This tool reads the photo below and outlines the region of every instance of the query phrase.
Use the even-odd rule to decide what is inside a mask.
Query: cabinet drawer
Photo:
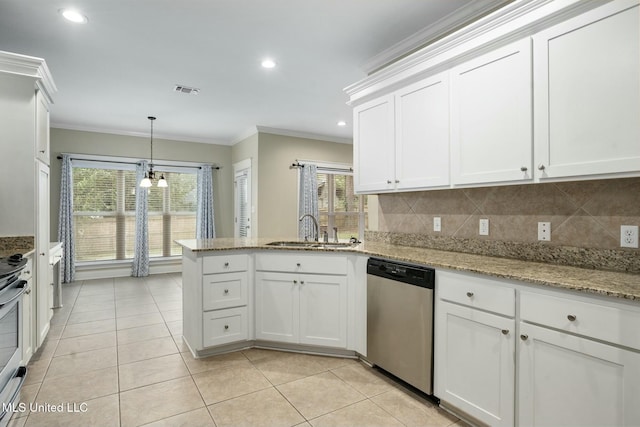
[[[219,345],[248,339],[247,312],[246,307],[240,307],[230,309],[213,311],[204,313],[203,322],[203,341],[204,347]]]
[[[554,296],[534,293],[523,291],[520,297],[520,316],[523,321],[530,322],[621,345],[633,348],[640,349],[640,334],[638,334],[638,325],[640,325],[640,310],[631,310],[620,307],[614,307]]]
[[[458,273],[436,270],[436,285],[439,299],[448,301],[467,306],[492,312],[511,317],[515,316],[515,290],[499,281],[488,278],[462,273]]]
[[[203,276],[203,311],[242,306],[247,304],[247,280],[248,272],[239,272],[237,273],[213,274]]]
[[[244,254],[234,254],[230,255],[219,255],[203,257],[203,274],[227,273],[232,272],[246,271],[248,268],[248,255]]]
[[[343,256],[335,256],[327,254],[319,255],[310,255],[303,253],[290,252],[286,254],[277,254],[261,253],[256,256],[256,269],[263,271],[292,272],[343,275],[347,275],[347,259]]]

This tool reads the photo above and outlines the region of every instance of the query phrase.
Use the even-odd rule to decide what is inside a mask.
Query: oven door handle
[[[20,394],[20,391],[24,383],[26,378],[27,368],[21,365],[17,370],[13,378],[7,383],[7,387],[17,378],[19,378],[19,382],[12,395],[7,405],[3,405],[5,408],[0,415],[0,421],[8,414],[8,410],[13,407],[13,403],[17,400]]]
[[[0,296],[1,300],[0,301],[0,308],[5,305],[10,303],[21,296],[27,289],[27,280],[18,280],[16,284],[9,289],[5,290]]]

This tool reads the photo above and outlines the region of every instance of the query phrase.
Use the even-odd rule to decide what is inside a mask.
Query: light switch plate
[[[551,239],[551,223],[549,222],[538,222],[538,240],[541,241],[550,241]]]
[[[440,232],[441,230],[441,217],[434,217],[433,220],[433,230],[437,232]]]
[[[489,219],[480,219],[479,222],[479,234],[481,235],[485,235],[485,236],[489,235]]]

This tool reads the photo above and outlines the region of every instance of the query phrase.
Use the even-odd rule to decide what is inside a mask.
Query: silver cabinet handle
[[[44,251],[43,253],[38,254],[41,256],[45,256],[45,255]]]
[[[544,164],[539,164],[538,166],[538,170],[543,171],[544,171],[546,167],[545,166]]]
[[[224,267],[229,267],[229,262],[225,262],[224,265]]]
[[[30,288],[26,290],[25,293],[25,294],[29,295],[31,293],[31,289]]]
[[[472,292],[468,292],[466,293],[467,297],[468,297],[470,298],[474,296],[474,293]]]
[[[224,325],[224,327],[225,331],[229,329],[229,325]]]
[[[301,267],[301,264],[299,263],[296,264],[297,267]]]
[[[574,315],[571,314],[567,316],[567,319],[572,322],[576,320],[578,318]]]
[[[396,183],[400,183],[400,180],[396,179],[395,182]]]
[[[293,280],[293,283],[296,284],[297,284],[297,280]]]
[[[529,169],[525,166],[523,166],[519,169],[523,172],[525,172]]]
[[[528,335],[524,334],[523,334],[521,335],[520,336],[521,340],[526,341],[528,339]]]
[[[302,281],[301,279],[300,284],[303,285],[304,283],[303,279]]]
[[[229,290],[228,289],[224,289],[224,293],[226,296],[229,292]]]
[[[387,184],[391,184],[393,182],[391,180],[387,180]]]
[[[505,335],[509,334],[509,330],[507,329],[502,329],[501,331],[503,335]]]
[[[31,274],[31,271],[30,270],[26,270],[25,269],[24,274],[27,275]]]

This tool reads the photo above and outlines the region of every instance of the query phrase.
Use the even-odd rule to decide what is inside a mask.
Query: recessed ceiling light
[[[276,62],[274,60],[270,59],[264,59],[261,63],[262,67],[270,69],[270,68],[274,68],[276,66]]]
[[[88,21],[87,17],[76,10],[70,9],[61,9],[60,8],[59,13],[61,13],[63,17],[69,21],[76,23],[85,23]]]
[[[343,127],[347,125],[348,124],[344,121],[339,121],[338,120],[337,125]]]

